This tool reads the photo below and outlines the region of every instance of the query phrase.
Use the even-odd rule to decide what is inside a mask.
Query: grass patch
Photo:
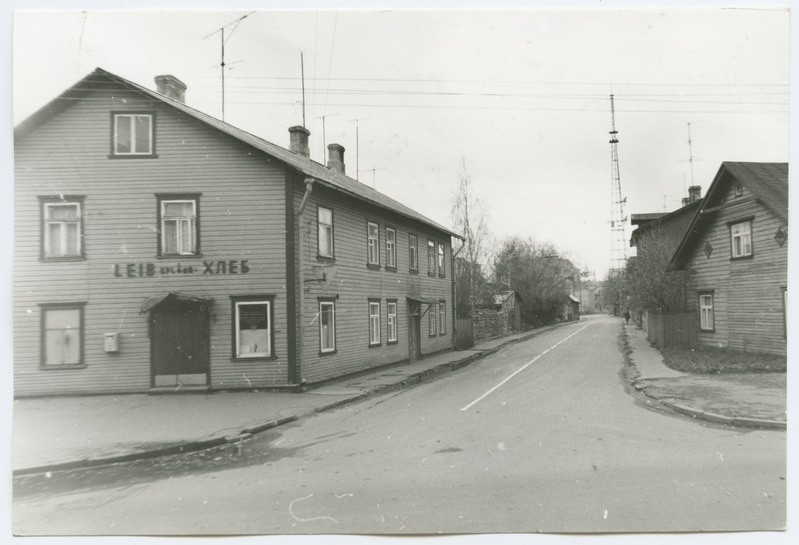
[[[741,373],[764,372],[785,372],[787,368],[787,358],[784,356],[737,351],[733,349],[701,346],[696,348],[671,348],[662,350],[664,362],[669,368],[683,372],[701,374]]]

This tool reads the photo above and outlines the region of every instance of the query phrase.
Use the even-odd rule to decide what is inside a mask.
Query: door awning
[[[209,305],[213,302],[213,298],[183,294],[179,292],[168,292],[160,295],[147,298],[142,304],[140,311],[140,315],[150,311],[154,308],[164,303],[170,303],[174,302],[183,303],[192,303]]]
[[[423,299],[409,296],[405,298],[410,301],[421,303],[429,306],[433,304],[438,302],[438,300],[434,299]]]

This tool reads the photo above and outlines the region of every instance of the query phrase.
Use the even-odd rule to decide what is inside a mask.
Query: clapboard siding
[[[306,324],[304,344],[303,379],[310,383],[383,365],[407,360],[409,356],[407,297],[444,300],[447,306],[447,329],[444,335],[428,336],[427,315],[421,321],[421,345],[422,355],[452,348],[451,307],[452,303],[451,246],[450,236],[429,227],[321,187],[315,187],[306,207],[303,218],[306,226],[304,246],[306,278],[314,276],[307,267],[323,267],[325,281],[306,282],[305,307],[303,314]],[[336,353],[320,355],[318,312],[319,297],[336,297]],[[317,209],[320,205],[333,210],[335,262],[318,261]],[[428,276],[426,246],[428,238],[445,246],[445,278]],[[379,225],[380,241],[380,270],[367,267],[367,222],[375,222]],[[381,346],[369,347],[369,299],[379,299],[381,303]],[[395,228],[397,237],[397,271],[386,270],[386,227]],[[398,335],[396,344],[387,344],[387,300],[397,300]],[[419,272],[409,272],[409,233],[417,234],[419,247]],[[296,184],[294,198],[297,209],[304,193],[304,186]]]
[[[787,225],[765,206],[757,201],[745,185],[737,198],[732,187],[727,188],[724,197],[725,206],[713,214],[710,224],[696,244],[691,256],[695,273],[689,283],[688,294],[698,312],[698,293],[711,290],[714,294],[715,332],[700,331],[698,338],[701,344],[726,347],[740,350],[781,354],[786,354],[785,319],[783,300],[783,288],[787,288],[787,243],[781,247],[774,238],[779,228],[787,233]],[[731,259],[731,240],[729,223],[745,219],[752,219],[752,234],[753,254],[751,258]],[[707,241],[714,249],[708,257],[704,249]]]
[[[212,387],[223,388],[280,386],[288,383],[285,236],[285,169],[283,164],[156,101],[145,100],[138,94],[121,88],[91,93],[15,143],[15,199],[14,340],[16,394],[143,391],[150,387],[150,350],[146,316],[138,313],[143,300],[172,290],[212,298],[210,347]],[[85,369],[44,370],[40,368],[40,303],[85,302]],[[83,195],[85,261],[40,261],[41,228],[39,196]],[[231,296],[257,295],[274,295],[274,359],[242,363],[231,361]],[[159,258],[157,248],[157,193],[200,193],[199,213],[201,257]],[[112,111],[142,110],[156,112],[156,159],[109,159]],[[102,333],[120,333],[120,353],[110,354],[103,352]],[[236,262],[237,274],[206,274],[204,263],[213,261],[215,273],[219,262]],[[153,264],[155,275],[127,277],[127,265]],[[194,269],[191,274],[164,272],[177,266]],[[241,262],[245,260],[250,272],[242,274]]]

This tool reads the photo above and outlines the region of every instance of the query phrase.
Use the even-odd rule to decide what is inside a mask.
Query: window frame
[[[377,222],[367,221],[367,267],[374,268],[380,268],[380,248],[379,225]],[[373,226],[374,228],[375,234],[373,237],[370,231]],[[375,259],[373,262],[373,252]]]
[[[409,233],[409,272],[414,273],[418,273],[418,236],[412,233]]]
[[[385,268],[388,270],[397,271],[397,237],[396,228],[387,226],[385,229],[386,262]],[[393,236],[393,241],[389,236],[390,232]]]
[[[157,258],[183,258],[202,257],[201,248],[201,228],[200,201],[201,193],[160,193],[155,195],[157,202]],[[194,251],[190,253],[164,253],[165,236],[163,210],[165,204],[172,202],[193,202],[194,206]],[[176,234],[176,238],[179,242],[180,237]]]
[[[386,299],[387,306],[387,339],[386,344],[389,345],[398,343],[398,299]],[[392,305],[393,307],[393,314],[392,311]]]
[[[438,305],[438,336],[445,336],[447,333],[446,308],[446,300],[439,300]]]
[[[753,233],[753,217],[749,217],[728,222],[730,233],[730,259],[733,260],[753,258],[754,254]],[[742,234],[748,235],[749,248],[749,252],[736,255],[735,251],[736,247],[735,242],[736,238],[744,239],[740,234],[736,235],[734,232],[734,228],[741,225],[748,225],[748,232]],[[743,241],[741,245],[743,247]]]
[[[441,278],[445,278],[445,261],[446,257],[445,252],[445,248],[443,243],[437,243],[437,247],[438,251],[437,256],[438,260],[437,264],[438,268],[438,276]]]
[[[63,303],[43,303],[38,305],[40,309],[40,361],[39,368],[45,370],[83,369],[87,367],[85,356],[85,310],[86,302],[67,302]],[[78,337],[79,341],[78,358],[78,363],[61,364],[47,363],[47,331],[46,327],[47,313],[55,310],[78,310],[79,314],[79,332]]]
[[[368,298],[368,345],[370,348],[380,346],[382,345],[381,316],[381,300],[377,298]],[[373,308],[376,304],[376,312],[373,313]],[[377,338],[375,341],[375,334]]]
[[[438,328],[438,302],[433,302],[429,304],[428,313],[428,337],[436,337]]]
[[[337,353],[336,319],[336,303],[335,298],[327,297],[319,297],[318,300],[319,322],[319,355],[325,355]],[[332,337],[333,343],[332,348],[325,348],[323,340],[322,326],[323,306],[327,306],[328,304],[332,309]]]
[[[436,244],[434,240],[428,238],[427,246],[428,268],[428,276],[436,276],[436,263],[437,259],[436,252]]]
[[[697,293],[698,297],[699,317],[699,330],[702,332],[715,332],[715,300],[714,291],[701,291]],[[709,309],[710,327],[707,327],[704,317],[703,311]],[[710,297],[710,305],[703,305],[703,297]]]
[[[230,296],[231,302],[231,361],[242,362],[276,359],[275,347],[274,306],[275,295],[271,294],[265,294],[263,295]],[[242,355],[239,351],[240,347],[240,316],[238,311],[240,306],[251,305],[261,305],[266,304],[268,308],[267,325],[267,332],[268,350],[265,354],[261,353],[249,354]]]
[[[321,261],[331,261],[335,260],[335,239],[334,216],[333,208],[328,208],[317,204],[317,259]],[[322,226],[329,227],[329,236],[330,254],[328,255],[322,253]],[[320,215],[323,210],[330,213],[330,224],[323,224]]]
[[[156,133],[156,112],[152,110],[133,111],[133,110],[111,111],[111,137],[109,158],[116,159],[157,158],[155,137]],[[137,117],[150,117],[150,132],[149,139],[150,149],[147,153],[143,152],[132,151],[128,153],[117,151],[117,144],[118,135],[117,126],[117,122],[119,117],[129,117],[133,119]],[[131,122],[131,148],[135,148],[135,122]]]
[[[85,250],[85,208],[84,206],[85,196],[81,195],[66,195],[62,197],[48,196],[39,196],[40,212],[40,260],[47,261],[77,261],[86,259]],[[77,242],[78,250],[77,254],[73,255],[52,256],[48,255],[49,228],[47,228],[49,224],[47,214],[48,207],[54,205],[78,205],[78,219]]]

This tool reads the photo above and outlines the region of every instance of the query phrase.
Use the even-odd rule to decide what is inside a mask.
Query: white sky
[[[628,198],[626,214],[676,209],[691,182],[687,122],[691,122],[695,182],[706,190],[722,161],[786,161],[788,157],[788,11],[783,9],[753,10],[711,8],[674,10],[449,11],[383,12],[324,11],[256,12],[226,31],[226,121],[280,145],[288,146],[288,126],[302,123],[300,53],[304,56],[306,83],[306,125],[311,131],[311,157],[323,162],[322,115],[326,115],[326,142],[345,145],[347,172],[361,180],[445,225],[450,225],[450,204],[462,159],[488,206],[492,231],[498,239],[512,234],[552,242],[576,262],[603,276],[609,263],[610,205],[609,93],[615,93],[622,193]],[[171,73],[188,84],[187,104],[221,117],[220,34],[204,37],[248,12],[147,12],[17,12],[14,28],[14,124],[19,122],[98,66],[152,88],[154,75]],[[357,147],[355,119],[361,119]]]
[[[153,76],[170,72],[188,84],[187,104],[213,115],[220,116],[219,36],[202,37],[258,7],[291,7],[295,12],[254,12],[227,37],[226,121],[278,144],[288,146],[288,126],[301,123],[300,51],[305,57],[307,119],[313,159],[322,161],[322,115],[327,115],[326,140],[346,146],[347,173],[356,174],[355,118],[361,120],[358,164],[363,171],[375,167],[376,188],[448,226],[450,203],[462,159],[490,209],[492,232],[499,238],[516,235],[554,243],[576,263],[603,276],[609,264],[611,170],[609,93],[615,92],[622,192],[628,197],[626,214],[675,209],[692,179],[688,160],[687,123],[691,121],[694,159],[693,179],[706,190],[722,161],[788,161],[788,60],[791,47],[788,12],[780,9],[738,9],[755,2],[703,0],[711,9],[612,9],[656,3],[645,1],[570,1],[557,4],[596,10],[493,11],[489,6],[548,7],[549,1],[413,0],[402,5],[422,8],[475,7],[481,11],[366,12],[372,7],[399,7],[399,2],[301,0],[292,2],[185,0],[83,0],[10,0],[1,9],[4,78],[0,116],[6,129],[1,138],[3,179],[12,180],[11,128],[98,66],[153,89]],[[2,255],[10,264],[12,184],[0,184]],[[11,308],[10,269],[0,271],[3,309]],[[698,536],[650,536],[644,542],[707,542]],[[641,536],[608,536],[590,541],[641,543]],[[1,374],[6,399],[11,400],[11,365]],[[3,339],[11,339],[10,311],[0,316]],[[187,11],[120,13],[119,8],[140,9],[145,5],[152,9],[179,9]],[[727,534],[724,543],[750,543],[750,534]],[[758,541],[789,543],[787,534],[769,534]],[[0,361],[11,362],[11,342],[3,342]],[[17,13],[12,32],[12,8],[46,10],[38,13]],[[659,4],[690,8],[690,1],[663,1]],[[2,404],[3,423],[10,423],[10,404]],[[0,528],[6,528],[11,512],[2,508]],[[372,171],[359,173],[362,182],[372,184]],[[216,11],[221,5],[236,11]]]

